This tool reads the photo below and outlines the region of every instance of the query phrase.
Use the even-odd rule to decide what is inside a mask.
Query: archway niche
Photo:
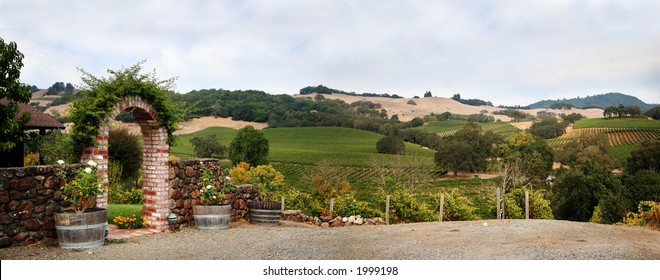
[[[97,170],[106,189],[105,194],[97,196],[96,203],[97,207],[107,208],[108,204],[108,152],[109,126],[112,120],[123,111],[131,112],[140,126],[143,139],[143,211],[148,223],[149,228],[164,231],[169,227],[167,217],[169,213],[168,194],[169,190],[168,169],[169,144],[167,130],[158,123],[156,113],[151,105],[140,96],[128,96],[117,104],[112,112],[106,116],[106,122],[101,125],[99,134],[96,139],[96,147],[90,147],[85,149],[81,157],[83,163],[93,159],[98,162]]]

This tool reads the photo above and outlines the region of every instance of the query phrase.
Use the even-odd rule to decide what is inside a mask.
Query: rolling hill
[[[636,97],[620,93],[608,93],[603,95],[588,96],[584,98],[578,97],[570,99],[545,100],[534,103],[527,106],[533,109],[545,108],[549,108],[554,105],[559,103],[562,104],[568,104],[577,108],[584,108],[595,107],[604,108],[610,106],[617,106],[620,104],[627,106],[639,106],[642,111],[645,111],[654,107],[654,105],[645,103]]]

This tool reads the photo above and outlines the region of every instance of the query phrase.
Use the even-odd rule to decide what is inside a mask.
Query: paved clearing
[[[550,220],[488,220],[484,221],[406,224],[387,226],[355,226],[325,229],[304,224],[284,222],[279,227],[271,228],[241,223],[232,223],[231,229],[222,231],[201,231],[190,227],[176,233],[167,233],[132,238],[121,244],[107,244],[101,248],[90,250],[67,250],[34,246],[0,249],[0,259],[142,259],[153,260],[220,259],[343,260],[347,259],[370,260],[460,260],[473,259],[544,260],[561,259],[594,260],[660,259],[660,231],[639,228]]]

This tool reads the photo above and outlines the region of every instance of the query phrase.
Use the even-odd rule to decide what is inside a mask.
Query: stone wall
[[[69,203],[62,198],[61,186],[65,183],[56,174],[61,166],[55,165],[15,168],[0,168],[0,248],[38,243],[49,245],[57,244],[57,240],[53,214],[61,211],[63,207],[68,207]],[[169,212],[177,214],[179,224],[185,226],[194,226],[192,206],[199,203],[199,194],[197,182],[200,174],[200,162],[217,170],[219,168],[217,160],[209,159],[201,160],[170,161],[168,175],[169,191],[164,201],[159,201],[145,194],[145,213],[149,214],[148,205],[165,204]],[[232,204],[231,221],[237,221],[248,217],[247,200],[259,200],[259,194],[256,188],[250,185],[243,185],[226,194],[225,203]],[[73,180],[76,168],[85,168],[83,164],[64,165],[67,176],[67,181]],[[222,183],[216,180],[216,185]]]
[[[59,187],[65,183],[56,175],[61,166],[40,166],[13,168],[0,168],[0,248],[40,243],[47,245],[56,244],[56,237],[53,214],[60,211],[64,207],[69,207],[68,202],[64,201]],[[84,166],[81,164],[63,165],[66,171],[68,180],[72,180],[76,169]]]
[[[169,204],[172,213],[177,214],[177,220],[180,225],[189,226],[194,226],[194,222],[192,210],[192,206],[200,203],[197,181],[199,177],[201,163],[211,166],[218,173],[218,169],[217,160],[207,159],[198,160],[172,161],[169,164],[170,168],[168,177],[170,186],[169,191]],[[248,212],[247,203],[248,200],[259,200],[259,194],[257,189],[251,185],[242,185],[237,187],[232,191],[227,193],[224,203],[232,205],[231,216],[231,221],[234,222],[243,219],[247,219]],[[216,180],[215,185],[218,186],[221,182]]]

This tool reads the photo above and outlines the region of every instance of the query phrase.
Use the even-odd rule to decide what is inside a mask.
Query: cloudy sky
[[[46,88],[58,81],[81,84],[79,67],[95,75],[106,76],[105,70],[131,66],[141,60],[147,60],[145,69],[155,69],[159,78],[178,77],[176,90],[182,93],[202,88],[256,89],[275,94],[295,94],[302,87],[321,84],[346,91],[399,94],[408,98],[431,90],[434,96],[450,97],[457,92],[464,98],[478,98],[491,101],[497,105],[525,105],[543,99],[567,98],[616,92],[634,95],[648,103],[660,103],[660,0],[585,1],[383,1],[330,0],[308,1],[273,0],[269,1],[66,1],[0,0],[0,36],[6,41],[15,41],[25,57],[20,81]]]

